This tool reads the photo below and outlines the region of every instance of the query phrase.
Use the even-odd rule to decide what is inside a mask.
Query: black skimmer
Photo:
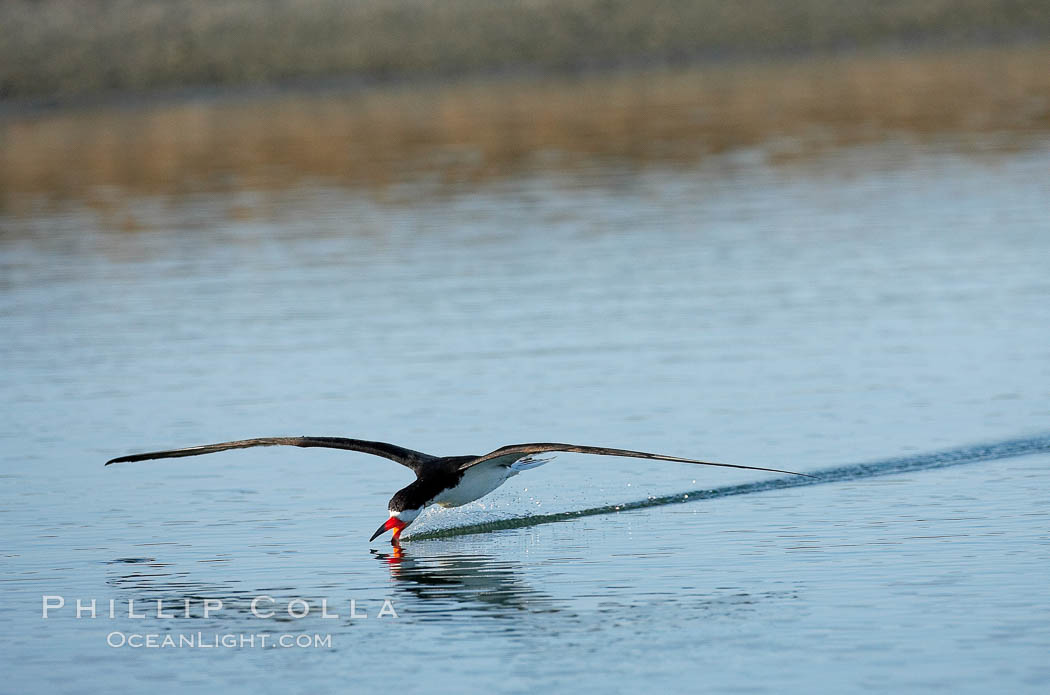
[[[539,453],[568,452],[648,459],[770,472],[812,477],[791,471],[743,465],[710,462],[630,450],[556,443],[532,443],[505,446],[480,456],[457,456],[439,457],[387,443],[336,437],[302,437],[258,438],[123,456],[108,461],[105,465],[154,459],[194,456],[227,450],[261,446],[321,447],[348,450],[384,457],[409,468],[416,474],[416,480],[394,494],[388,505],[388,518],[371,537],[370,542],[389,529],[393,532],[392,543],[396,544],[402,532],[427,506],[458,507],[477,500],[496,489],[512,476],[547,463],[550,459],[535,458]]]

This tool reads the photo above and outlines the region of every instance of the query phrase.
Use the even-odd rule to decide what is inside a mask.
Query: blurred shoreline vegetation
[[[0,215],[24,218],[63,204],[83,205],[121,219],[115,228],[141,226],[125,209],[134,198],[174,199],[201,193],[227,194],[228,215],[267,215],[269,194],[327,185],[360,189],[380,199],[392,199],[408,190],[454,191],[533,172],[594,176],[650,166],[692,166],[719,155],[745,151],[774,166],[841,147],[890,139],[948,140],[975,151],[1018,147],[1050,133],[1050,42],[1046,28],[1049,2],[955,0],[781,3],[764,0],[636,3],[588,0],[489,5],[478,0],[404,0],[341,2],[330,0],[80,0],[0,3],[0,80],[9,99],[0,99]],[[984,12],[999,18],[979,27]]]
[[[1050,4],[1044,0],[684,0],[524,0],[517,2],[470,0],[7,0],[0,4],[0,100],[66,100],[77,97],[213,86],[266,85],[337,79],[367,82],[459,77],[519,71],[548,74],[712,61],[900,48],[986,45],[1050,39]]]
[[[24,215],[66,202],[107,209],[127,197],[176,198],[199,193],[267,193],[319,186],[352,187],[389,200],[405,184],[436,192],[462,190],[520,174],[545,173],[594,175],[648,167],[692,167],[709,158],[744,151],[771,165],[817,155],[844,146],[895,140],[939,142],[977,152],[1022,148],[1050,133],[1050,46],[1016,46],[1006,48],[865,56],[609,73],[578,79],[569,77],[487,81],[346,90],[280,91],[230,99],[183,99],[145,106],[47,110],[0,119],[0,214]]]

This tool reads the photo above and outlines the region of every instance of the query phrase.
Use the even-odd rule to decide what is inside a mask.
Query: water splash
[[[717,488],[693,490],[635,501],[565,512],[525,516],[420,532],[404,540],[425,540],[528,527],[591,516],[719,498],[796,487],[865,479],[875,477],[943,468],[958,465],[1050,452],[1050,434],[951,449],[917,455],[835,467],[809,473],[813,478],[783,477]]]

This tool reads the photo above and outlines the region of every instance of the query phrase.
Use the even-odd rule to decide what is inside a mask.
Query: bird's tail
[[[530,455],[522,458],[509,465],[509,468],[516,473],[539,467],[553,460],[553,456],[545,458],[537,458]]]

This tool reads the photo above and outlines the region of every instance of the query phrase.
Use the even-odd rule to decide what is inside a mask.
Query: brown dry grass
[[[0,209],[16,214],[42,199],[88,202],[118,195],[180,195],[189,191],[278,190],[313,181],[381,190],[390,184],[421,179],[462,185],[539,169],[563,170],[614,163],[631,166],[692,164],[712,153],[761,144],[771,157],[795,157],[830,146],[874,140],[896,132],[921,136],[948,133],[1021,133],[1050,132],[1050,46],[958,52],[803,60],[788,64],[743,64],[556,80],[525,79],[333,92],[285,93],[236,100],[204,99],[134,107],[113,106],[42,114],[38,112],[0,118]]]

